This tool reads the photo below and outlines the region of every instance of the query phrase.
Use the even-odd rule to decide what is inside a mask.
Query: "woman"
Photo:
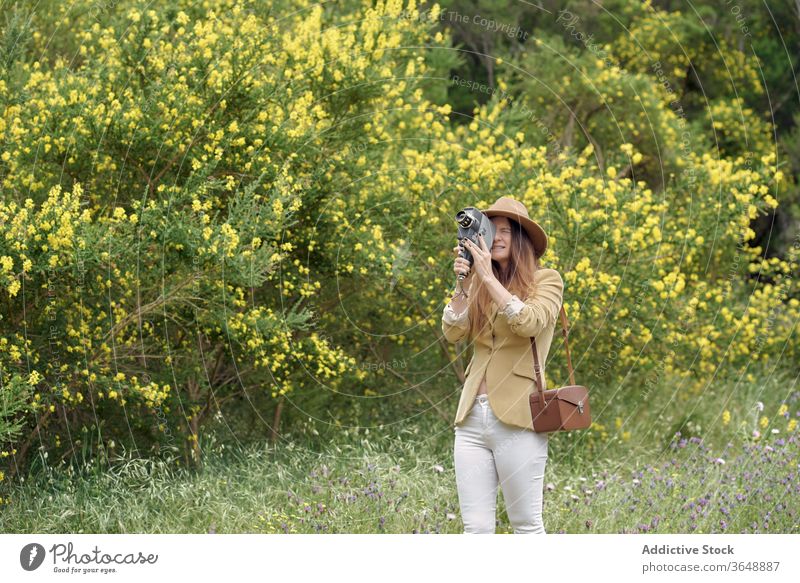
[[[533,357],[530,337],[535,337],[543,382],[545,377],[545,365],[563,298],[563,280],[556,270],[539,268],[539,258],[547,248],[547,236],[540,226],[530,219],[524,204],[509,197],[500,197],[485,213],[497,228],[491,250],[481,238],[479,246],[467,240],[464,247],[473,255],[473,265],[458,256],[454,263],[454,272],[467,274],[462,286],[446,306],[442,319],[442,328],[447,341],[454,343],[466,337],[474,343],[474,354],[465,371],[465,379],[455,420],[454,459],[459,503],[466,533],[495,533],[496,503],[498,479],[501,486],[509,518],[515,533],[545,533],[542,517],[543,483],[548,451],[548,434],[534,432],[528,397],[536,389]]]

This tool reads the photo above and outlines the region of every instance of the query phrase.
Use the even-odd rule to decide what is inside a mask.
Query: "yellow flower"
[[[722,415],[722,421],[723,425],[727,425],[730,421],[731,416],[730,411],[726,410],[725,410]]]
[[[760,420],[759,425],[762,427],[760,428],[765,428],[768,426],[769,422],[769,421],[768,417],[764,416],[762,416]]]
[[[8,291],[9,295],[13,297],[16,296],[21,286],[21,285],[18,280],[15,279],[10,285],[9,284]]]

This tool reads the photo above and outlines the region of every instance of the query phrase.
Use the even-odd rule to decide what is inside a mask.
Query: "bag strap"
[[[572,364],[568,341],[568,322],[563,302],[560,309],[560,318],[561,322],[568,367],[570,382],[571,385],[575,385],[574,371]],[[534,337],[530,337],[533,352],[535,376],[537,387],[542,399],[544,399],[543,383],[541,377],[541,368],[539,360]]]

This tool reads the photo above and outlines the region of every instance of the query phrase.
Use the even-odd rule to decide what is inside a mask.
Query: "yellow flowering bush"
[[[630,21],[613,42],[599,43],[588,40],[593,23],[582,14],[560,14],[553,27],[558,33],[538,35],[498,70],[498,86],[514,97],[508,105],[496,95],[490,102],[507,108],[505,135],[547,149],[547,159],[525,190],[515,183],[515,189],[556,239],[555,253],[546,260],[565,274],[567,310],[575,324],[573,343],[591,345],[591,354],[583,355],[585,383],[613,383],[620,375],[657,381],[669,377],[684,377],[692,389],[678,393],[683,399],[702,389],[707,379],[739,374],[754,362],[797,362],[798,344],[790,331],[798,315],[797,248],[790,249],[785,257],[765,258],[766,250],[754,242],[753,221],[773,212],[792,193],[775,157],[771,123],[729,94],[732,84],[749,96],[763,94],[758,65],[750,53],[734,49],[723,39],[711,39],[696,15],[658,9],[646,3],[625,3]],[[702,96],[691,89],[698,74],[702,80]],[[553,359],[563,372],[563,357]]]
[[[753,157],[760,157],[769,154],[774,147],[771,125],[766,121],[765,116],[759,116],[751,108],[744,106],[741,99],[732,99],[720,98],[710,103],[703,111],[702,128],[709,128],[710,147],[715,149],[726,157],[734,157],[740,155],[746,158]]]
[[[165,446],[180,446],[174,431],[187,435],[190,450],[199,455],[198,434],[207,418],[233,397],[254,389],[272,399],[323,384],[334,391],[355,362],[329,335],[311,333],[313,311],[300,304],[319,294],[323,273],[312,273],[297,260],[314,250],[319,233],[308,226],[323,199],[337,195],[341,183],[329,178],[345,158],[338,155],[357,140],[372,147],[386,132],[362,132],[360,114],[386,109],[413,92],[392,80],[417,62],[402,46],[420,42],[431,28],[418,18],[401,17],[401,9],[415,11],[414,2],[349,3],[362,16],[334,15],[312,2],[274,3],[275,13],[252,1],[178,2],[161,9],[136,0],[120,0],[110,11],[89,1],[31,13],[25,40],[31,46],[17,54],[0,93],[0,287],[5,298],[0,328],[2,386],[36,368],[39,373],[27,410],[44,417],[41,433],[52,447],[75,420],[102,419],[107,428],[96,440],[153,439]],[[59,23],[58,46],[76,48],[76,60],[39,60]],[[23,459],[32,441],[21,435]],[[65,32],[62,22],[78,13]]]
[[[710,34],[702,18],[690,11],[675,10],[669,11],[654,7],[650,0],[641,3],[641,11],[628,29],[621,34],[611,48],[625,68],[633,72],[659,71],[659,77],[663,87],[670,87],[688,101],[683,106],[694,105],[699,96],[682,90],[689,84],[700,82],[706,94],[728,89],[731,85],[747,92],[763,93],[757,59],[751,52],[735,50],[724,36]]]
[[[345,1],[338,12],[311,1],[277,2],[270,9],[253,0],[175,1],[168,10],[135,0],[119,0],[112,11],[95,11],[87,0],[82,14],[58,42],[78,54],[74,61],[35,59],[68,9],[59,3],[32,18],[31,48],[12,63],[0,95],[0,284],[4,299],[0,332],[1,385],[25,383],[27,416],[22,434],[7,439],[25,456],[38,415],[47,444],[62,452],[61,437],[72,423],[104,425],[104,432],[86,439],[145,439],[200,455],[202,429],[211,416],[229,405],[243,416],[251,406],[277,433],[281,410],[304,421],[313,414],[331,424],[417,413],[421,406],[452,416],[440,403],[453,387],[430,389],[423,382],[454,357],[455,348],[441,338],[441,310],[451,291],[455,212],[466,206],[485,208],[505,193],[522,201],[550,235],[544,266],[561,270],[582,383],[600,387],[624,375],[676,375],[699,391],[710,374],[739,374],[753,359],[797,361],[799,345],[790,333],[798,316],[796,260],[762,260],[763,249],[750,246],[752,220],[778,204],[775,189],[783,179],[770,152],[714,151],[701,132],[680,143],[689,121],[673,110],[645,71],[627,71],[581,55],[585,83],[568,82],[551,72],[580,115],[581,127],[500,64],[497,82],[517,89],[528,101],[489,100],[466,123],[428,83],[449,69],[436,55],[450,40],[434,30],[440,7],[421,13],[415,0]],[[558,146],[522,108],[523,102],[567,136]],[[679,56],[652,41],[670,68],[680,66]],[[612,123],[603,115],[610,103],[622,116]],[[561,358],[547,368],[556,379],[565,367]],[[654,24],[643,22],[636,34],[658,34]],[[719,99],[720,116],[727,125],[729,103]],[[639,130],[652,118],[655,138]],[[640,97],[641,108],[615,107]],[[608,430],[598,423],[597,438],[606,440]],[[523,69],[536,58],[520,56]]]

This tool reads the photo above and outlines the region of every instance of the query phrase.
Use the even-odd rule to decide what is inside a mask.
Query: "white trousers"
[[[465,534],[495,533],[497,489],[498,480],[501,486],[508,516],[515,534],[546,534],[542,517],[544,472],[548,454],[548,434],[509,425],[499,420],[491,409],[486,395],[478,395],[469,413],[462,423],[455,427],[454,462],[459,502]]]

